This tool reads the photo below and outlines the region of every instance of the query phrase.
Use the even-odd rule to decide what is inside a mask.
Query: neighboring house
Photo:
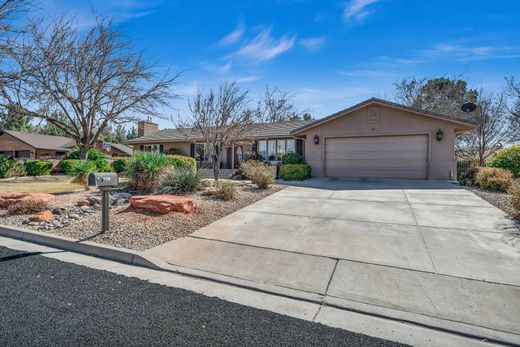
[[[475,125],[457,117],[412,108],[377,98],[372,98],[316,121],[301,121],[267,124],[257,124],[248,139],[248,143],[238,143],[226,151],[221,165],[226,168],[236,168],[244,154],[250,152],[262,160],[277,162],[282,154],[293,152],[300,153],[311,166],[313,176],[368,178],[443,179],[456,179],[456,166],[454,146],[456,135],[474,129]],[[194,157],[203,162],[208,159],[204,146],[195,136],[187,136],[189,132],[169,129],[159,131],[157,125],[149,121],[139,123],[139,137],[128,142],[135,150],[169,152],[175,152]]]
[[[0,130],[0,154],[9,158],[20,159],[60,158],[65,157],[70,150],[76,145],[75,141],[66,137],[45,135],[41,134],[21,132],[8,130]],[[105,152],[112,156],[129,156],[133,155],[133,151],[130,147],[120,144],[109,144],[110,150],[105,144]],[[96,146],[101,151],[103,146],[100,140]]]

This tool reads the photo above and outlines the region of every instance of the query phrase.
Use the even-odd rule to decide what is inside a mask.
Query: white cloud
[[[238,77],[234,80],[238,83],[244,83],[256,81],[261,79],[261,76],[255,75],[249,75],[251,76],[246,76]]]
[[[372,4],[377,2],[379,0],[351,0],[347,5],[344,10],[343,15],[344,19],[349,20],[354,19],[358,21],[362,21],[368,15],[372,12],[366,8]]]
[[[221,65],[214,64],[206,62],[202,64],[204,68],[208,69],[207,70],[219,75],[223,75],[228,73],[231,69],[232,65],[232,61],[229,61],[228,63]]]
[[[302,39],[298,41],[302,46],[309,50],[319,50],[325,45],[326,41],[326,37],[315,37],[313,38]]]
[[[461,59],[465,59],[480,58],[487,56],[493,51],[493,48],[489,46],[475,46],[471,47],[467,46],[463,46],[459,44],[438,43],[431,49],[425,50],[421,52],[427,56],[444,56],[453,57]]]
[[[273,38],[271,35],[271,28],[267,28],[261,32],[233,54],[233,56],[240,57],[256,61],[263,61],[272,59],[285,52],[293,48],[296,38],[295,36],[284,35],[279,38]]]
[[[352,70],[350,71],[339,71],[338,73],[341,75],[351,77],[369,77],[367,78],[374,77],[382,77],[391,75],[393,74],[387,71],[375,70]]]
[[[245,26],[241,22],[233,31],[221,39],[218,44],[221,45],[226,46],[235,43],[241,39],[245,31]]]

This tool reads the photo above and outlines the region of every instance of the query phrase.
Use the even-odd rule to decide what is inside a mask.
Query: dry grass
[[[57,175],[55,176],[37,176],[17,177],[0,180],[0,192],[20,192],[43,193],[66,193],[82,189],[82,187],[72,183],[73,177],[62,175]]]

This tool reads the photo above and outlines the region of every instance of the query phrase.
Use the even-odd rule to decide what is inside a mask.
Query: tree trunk
[[[214,154],[213,157],[213,170],[214,178],[215,182],[217,182],[219,178],[219,168],[220,170],[219,163],[219,156],[218,154]]]
[[[90,150],[90,145],[88,144],[82,144],[80,147],[79,155],[79,159],[84,160],[88,159],[87,158],[89,148]]]

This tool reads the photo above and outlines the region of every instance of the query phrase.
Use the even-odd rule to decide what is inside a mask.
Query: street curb
[[[4,225],[0,224],[0,236],[6,237],[14,239],[38,244],[55,248],[87,255],[132,265],[135,265],[156,270],[162,270],[160,259],[152,259],[155,257],[144,255],[137,251],[109,246],[87,241],[81,241],[66,237],[26,229],[14,226]]]
[[[393,309],[375,306],[349,300],[329,297],[319,294],[263,283],[259,283],[226,275],[188,268],[167,263],[159,258],[128,249],[115,247],[87,241],[81,241],[57,235],[34,231],[14,226],[0,225],[0,236],[37,244],[127,264],[191,277],[264,293],[301,301],[323,305],[338,309],[414,325],[475,340],[503,345],[516,344],[520,342],[519,336],[513,333],[495,331],[491,329],[468,326],[464,323],[457,324],[458,331],[443,325],[445,320],[434,317],[424,317],[420,314],[405,312],[396,315]]]

